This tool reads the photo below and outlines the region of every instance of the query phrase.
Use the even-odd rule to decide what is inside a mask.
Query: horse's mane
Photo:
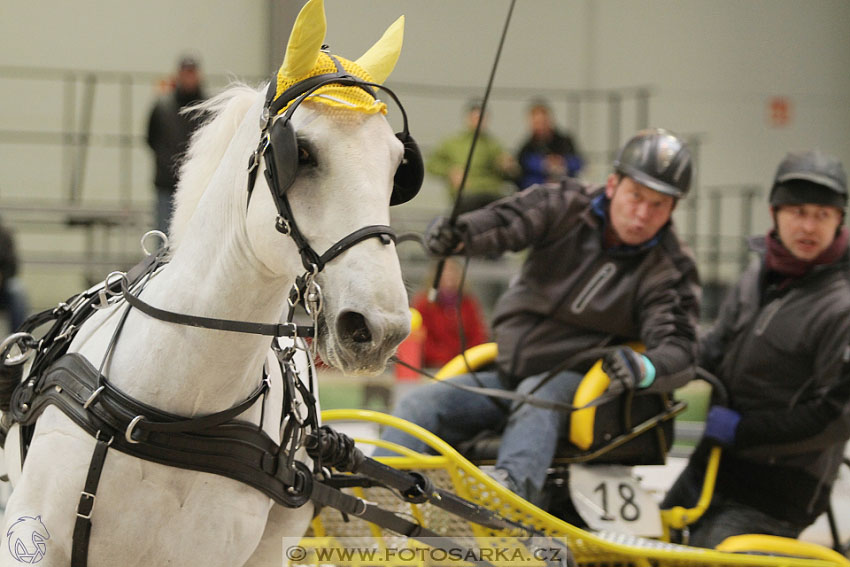
[[[169,231],[170,249],[175,250],[196,207],[245,115],[256,100],[258,91],[244,84],[235,83],[216,96],[191,107],[186,111],[205,113],[209,118],[192,136],[189,146],[180,166],[179,180],[175,197],[175,204]]]

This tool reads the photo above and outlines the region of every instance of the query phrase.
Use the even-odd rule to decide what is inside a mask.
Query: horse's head
[[[327,362],[348,373],[378,373],[409,330],[408,301],[389,224],[389,205],[410,199],[418,190],[422,174],[421,157],[407,131],[406,116],[402,133],[394,134],[386,119],[387,104],[377,98],[383,88],[394,100],[396,95],[381,85],[393,68],[400,52],[403,30],[403,17],[394,23],[374,46],[355,62],[323,51],[325,24],[322,0],[310,0],[300,12],[289,40],[284,62],[262,101],[255,102],[236,131],[229,152],[240,146],[242,164],[248,164],[249,151],[257,147],[250,160],[255,166],[246,193],[244,173],[235,180],[242,186],[240,219],[248,253],[264,275],[290,283],[295,276],[313,272],[324,303],[317,319],[320,355]],[[182,204],[178,193],[178,206],[171,236],[179,240]],[[201,150],[204,136],[202,132],[194,139],[189,161]],[[250,150],[240,145],[254,137]],[[184,165],[184,176],[191,174]]]

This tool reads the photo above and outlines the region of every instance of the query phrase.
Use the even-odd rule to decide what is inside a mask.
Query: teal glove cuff
[[[644,355],[641,355],[641,358],[644,365],[645,372],[645,376],[638,386],[640,388],[645,388],[649,386],[654,382],[656,375],[656,370],[649,358]]]

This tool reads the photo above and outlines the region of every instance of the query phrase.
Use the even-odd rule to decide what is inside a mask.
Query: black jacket
[[[741,414],[734,447],[724,452],[717,490],[779,518],[799,523],[810,523],[825,510],[850,432],[850,283],[848,276],[849,261],[847,254],[836,263],[817,267],[781,291],[764,284],[764,239],[752,240],[752,246],[759,254],[726,297],[715,325],[700,342],[700,365],[718,376],[729,390],[730,406]],[[697,457],[703,461],[708,448],[705,443],[697,450]]]
[[[604,222],[593,208],[593,199],[602,195],[602,188],[586,186],[573,179],[564,179],[561,184],[536,186],[459,217],[458,225],[464,233],[468,253],[479,255],[530,249],[520,272],[496,305],[493,326],[499,349],[497,362],[506,385],[513,388],[524,377],[549,371],[561,363],[592,348],[632,340],[642,341],[658,374],[652,389],[670,391],[694,377],[699,287],[695,264],[670,225],[660,231],[654,244],[640,249],[606,249],[603,245]],[[587,369],[589,365],[572,368],[581,372]]]
[[[147,135],[147,142],[155,154],[155,173],[154,184],[159,189],[175,191],[177,185],[179,162],[186,150],[192,133],[204,119],[200,113],[183,114],[179,113],[184,107],[202,100],[202,95],[189,97],[180,95],[179,91],[175,91],[161,97],[152,109],[149,119]]]
[[[12,234],[7,228],[0,226],[0,289],[4,289],[9,279],[15,276],[17,272],[17,259],[14,240]]]

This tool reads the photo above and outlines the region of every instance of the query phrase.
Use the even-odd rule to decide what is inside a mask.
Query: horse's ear
[[[326,21],[323,0],[309,0],[303,7],[297,17],[287,44],[287,48],[279,74],[281,78],[301,79],[311,71],[316,64],[326,31]]]
[[[402,48],[404,29],[404,16],[401,16],[390,26],[376,43],[355,62],[366,70],[376,83],[383,83],[394,69]]]

